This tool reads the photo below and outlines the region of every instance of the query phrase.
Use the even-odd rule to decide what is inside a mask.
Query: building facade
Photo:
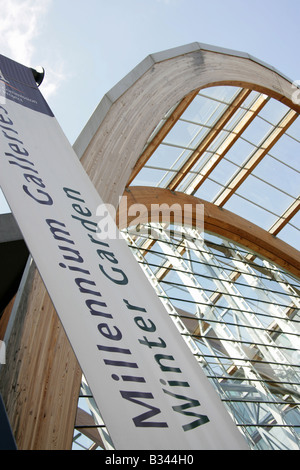
[[[189,45],[149,56],[104,97],[75,143],[74,150],[103,200],[114,210],[119,227],[132,252],[188,346],[219,395],[232,419],[252,449],[300,449],[299,379],[300,265],[299,240],[299,109],[298,90],[293,82],[272,67],[244,53],[194,43]],[[25,449],[61,449],[79,445],[83,435],[90,439],[92,448],[114,448],[111,440],[54,309],[32,260],[11,214],[1,216],[1,249],[9,255],[2,271],[8,273],[2,295],[1,337],[6,345],[6,364],[1,366],[1,393],[18,447]],[[88,404],[90,414],[81,405],[82,399]]]

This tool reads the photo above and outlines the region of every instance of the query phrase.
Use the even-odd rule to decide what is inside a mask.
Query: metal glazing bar
[[[171,244],[169,243],[173,244],[174,243],[169,241],[157,238],[146,237],[146,236],[142,234],[138,236],[140,237],[139,238],[151,239],[155,241],[156,242],[158,242],[158,240],[162,243]],[[277,268],[268,268],[268,271],[273,272],[271,271],[281,272],[282,274],[286,274],[286,272],[280,270],[280,268],[275,267]],[[252,255],[253,253],[250,252],[239,248],[239,252],[248,254],[247,253]],[[256,263],[250,263],[246,263],[256,268],[262,268]],[[223,255],[217,254],[216,255],[217,257],[224,258],[228,259],[229,258]],[[159,255],[163,254],[154,250],[149,250],[147,251],[151,251],[155,254],[159,254]],[[193,250],[196,251],[200,251],[201,253],[201,250],[197,249]],[[170,232],[172,232],[172,229],[170,229]],[[138,247],[134,247],[135,249]],[[184,236],[181,237],[184,238]]]
[[[216,326],[216,330],[221,330],[216,332],[219,337],[219,341],[226,350],[228,349],[228,354],[233,352],[237,353],[239,348],[239,344],[236,340],[235,342],[232,334],[226,326],[227,332],[217,324]],[[191,289],[187,286],[190,296],[196,300],[204,301],[208,301],[207,294],[203,288],[195,278],[195,277],[183,272],[180,276],[184,284],[188,281],[193,282],[197,289]],[[166,256],[172,253],[176,255],[171,259],[174,260],[174,265],[182,267],[182,269],[188,271],[186,267],[186,262],[180,255],[177,250],[175,246],[171,244],[161,244],[161,248],[165,251]],[[228,341],[224,344],[221,336],[226,334]],[[244,357],[245,361],[247,361],[244,351],[240,350],[241,357]],[[193,339],[188,330],[186,336]],[[211,310],[211,315],[214,315],[213,311]],[[163,235],[166,237],[166,234]]]
[[[247,128],[255,118],[265,105],[268,102],[269,98],[262,94],[255,102],[238,123],[225,140],[204,166],[196,177],[189,186],[186,191],[189,194],[194,194],[204,182],[215,168],[225,156],[234,144],[240,137]]]
[[[240,299],[247,300],[260,303],[273,305],[274,301],[265,300],[261,299],[257,299],[252,297],[248,297],[241,294],[229,294],[228,292],[224,292],[216,291],[215,289],[211,289],[205,288],[206,293],[207,292],[211,292],[220,295],[225,295],[223,296],[229,295],[232,297],[236,297]],[[174,282],[161,280],[161,282],[177,287],[182,287],[182,284]],[[199,288],[197,286],[187,285],[185,283],[184,287],[188,289],[195,289]],[[290,307],[289,305],[276,303],[277,307],[283,307],[285,308]],[[287,294],[283,292],[282,295],[289,295]],[[181,272],[183,271],[177,270],[177,272]],[[222,282],[230,282],[226,280]],[[279,295],[281,295],[280,292]],[[264,289],[259,289],[262,290]]]
[[[219,309],[220,308],[224,310],[225,306],[219,306],[213,303],[208,303],[196,301],[188,299],[178,298],[170,296],[165,297],[171,300],[190,303],[197,305],[203,305],[207,307],[211,307]],[[253,312],[250,312],[256,315],[265,316],[271,319],[280,318],[280,319],[283,317],[277,317],[272,315],[272,317],[269,315],[258,312],[251,311]],[[234,311],[241,312],[249,313],[249,310],[242,310],[244,309],[230,307],[231,308],[229,309]],[[300,310],[296,307],[287,307],[296,310]],[[299,320],[294,320],[293,318],[292,322],[295,322],[299,323]],[[164,298],[164,296],[163,295],[159,295],[159,297]],[[229,307],[225,307],[228,309]]]
[[[163,266],[156,265],[157,269],[158,267],[159,269],[155,274],[156,277],[159,282],[162,282],[163,280],[170,270],[175,271],[177,271],[177,269],[172,265],[170,260],[167,260],[163,265]],[[185,251],[185,248],[182,248],[181,253],[182,255]],[[149,266],[154,266],[150,263],[148,263]]]
[[[260,276],[260,279],[265,280],[276,282],[276,280],[271,277],[273,272],[278,272],[284,274],[286,274],[277,268],[267,268],[260,266],[255,263],[249,262],[249,266],[251,266],[255,269],[260,270],[266,272],[264,273],[270,272],[270,278],[268,277]],[[154,254],[162,256],[161,252],[151,249],[146,249],[142,248],[132,247],[132,248],[147,252],[150,254]],[[222,265],[222,269],[227,270],[234,271],[234,273],[244,274],[244,271],[239,271],[231,266],[226,266]],[[194,264],[199,264],[205,266],[209,266],[213,267],[214,265],[210,263],[206,262],[201,262],[196,260],[192,260]],[[285,284],[293,287],[299,290],[300,286],[292,283],[285,282]],[[218,254],[216,256],[221,258],[228,259],[227,257]],[[246,264],[246,260],[241,260],[241,263]],[[248,274],[251,276],[257,276],[254,274]],[[200,274],[194,273],[195,276]]]
[[[244,287],[251,287],[255,290],[262,291],[266,293],[275,294],[291,297],[296,295],[291,293],[285,292],[280,292],[263,287],[253,286],[233,280],[224,280],[223,283],[231,283],[237,286]],[[194,273],[190,272],[190,274],[204,278],[212,280],[219,280],[219,278],[217,277]],[[176,286],[180,286],[181,284],[170,281],[167,281],[157,277],[159,281],[167,284]],[[218,295],[227,295],[227,292],[221,292],[209,289],[206,289],[207,291],[216,293]],[[248,300],[258,301],[259,300],[246,297],[242,294],[240,296],[236,294],[231,294],[238,297],[242,297]],[[160,267],[159,265],[151,264],[153,263],[148,263],[149,266],[153,266]],[[172,269],[172,271],[177,272],[181,271],[176,268]],[[195,286],[186,286],[184,287],[195,288]],[[170,268],[163,268],[165,269],[171,269]],[[247,273],[242,273],[245,274]]]
[[[252,177],[260,181],[266,185],[287,196],[294,200],[294,196],[282,189],[260,177],[252,173]],[[169,168],[161,166],[146,164],[143,168],[152,169],[176,174],[177,170],[174,168]],[[195,175],[195,179],[198,177],[202,177],[203,169],[199,170],[190,170],[189,175]],[[229,158],[223,156],[223,160],[228,162],[240,170],[243,168],[240,165],[233,161]],[[208,162],[204,166],[212,164],[214,160],[214,156],[219,154],[207,149],[206,153],[211,153],[211,157]],[[182,148],[185,150],[191,150],[187,147],[179,146],[175,144],[169,144],[163,142],[162,145],[175,147],[176,148]],[[209,177],[208,173],[205,178],[224,188],[226,187],[219,182]],[[187,187],[186,193],[194,195],[195,191],[190,192],[190,186]],[[268,211],[272,214],[279,216],[271,211]],[[259,205],[251,202],[261,208]],[[193,179],[193,183],[189,183],[192,185],[194,183]],[[283,164],[285,162],[279,162]],[[272,156],[269,154],[270,158]],[[204,182],[204,180],[200,183]]]
[[[228,358],[223,355],[220,356],[216,354],[212,355],[211,355],[204,353],[194,353],[195,356],[204,358],[204,360],[206,360],[205,358],[219,359],[231,361],[240,361],[245,362],[245,359],[243,359],[235,357],[228,357]],[[282,366],[286,366],[286,363],[281,362],[277,361],[264,360],[260,359],[252,359],[248,362],[255,364],[261,364]],[[300,368],[300,364],[299,363],[295,364],[290,362],[289,366],[295,368]],[[234,377],[231,377],[225,376],[222,378],[227,379],[234,379]],[[250,367],[252,366],[243,365],[243,368]],[[250,380],[252,381],[253,379],[246,378],[243,380]],[[215,363],[211,362],[205,361],[209,364],[213,364]],[[261,379],[262,383],[266,381],[265,379]],[[281,383],[287,383],[283,381],[282,381]],[[299,386],[299,383],[295,384]]]
[[[247,325],[239,323],[235,323],[222,320],[216,320],[210,319],[203,317],[201,317],[200,321],[202,322],[223,324],[228,326],[232,326],[241,328],[252,329],[258,331],[260,330],[265,332],[276,333],[295,336],[299,337],[299,333],[295,332],[278,331],[274,329],[255,326]],[[193,317],[185,315],[178,314],[178,317],[182,319],[194,320],[199,322],[199,318],[195,316],[196,317]],[[274,320],[272,316],[270,316],[270,320]],[[172,316],[172,314],[169,315]]]
[[[183,113],[191,103],[197,95],[199,91],[193,91],[186,96],[178,105],[167,119],[147,146],[138,160],[135,166],[132,171],[131,175],[128,182],[127,181],[127,186],[131,184],[134,179],[141,170],[145,164],[149,159],[167,135]]]
[[[270,228],[268,231],[272,234],[276,236],[285,226],[296,214],[300,209],[300,196],[299,196],[278,219]]]
[[[276,400],[274,401],[257,399],[237,398],[221,398],[221,401],[225,402],[236,403],[252,403],[260,405],[258,404],[285,405],[292,405],[292,407],[300,406],[300,402],[292,401],[288,401]]]
[[[277,381],[272,379],[255,379],[253,378],[249,379],[245,377],[225,376],[210,375],[206,374],[206,378],[217,380],[220,385],[227,383],[229,384],[236,381],[243,382],[263,382],[268,384],[287,385],[294,385],[299,386],[300,384],[299,382]]]
[[[289,428],[291,429],[296,428],[300,428],[300,423],[299,425],[291,424],[274,424],[256,423],[235,423],[236,426],[241,427],[247,427],[266,428]]]
[[[298,113],[292,110],[290,110],[277,125],[269,134],[258,149],[252,154],[243,167],[229,182],[224,190],[217,196],[213,202],[217,205],[222,207],[229,199],[234,194],[237,189],[245,180],[249,176],[253,170],[263,158],[271,149],[280,138],[298,117]]]
[[[190,333],[181,333],[182,336],[187,335],[193,338],[198,339],[205,339],[205,340],[209,339],[215,341],[225,341],[240,344],[246,344],[251,346],[255,345],[256,346],[262,346],[268,348],[272,348],[280,350],[289,351],[293,351],[298,352],[299,350],[298,348],[294,348],[286,346],[284,346],[276,344],[272,344],[262,343],[250,341],[241,340],[234,338],[226,338],[217,336],[213,336]],[[284,363],[285,367],[286,366],[290,364]],[[245,359],[247,360],[252,361],[249,359]]]
[[[184,178],[193,167],[198,160],[208,148],[212,143],[217,136],[223,129],[226,124],[233,116],[251,92],[252,90],[242,89],[237,96],[228,106],[225,111],[220,117],[210,131],[204,138],[188,159],[183,165],[180,170],[171,181],[168,185],[168,189],[175,190]]]

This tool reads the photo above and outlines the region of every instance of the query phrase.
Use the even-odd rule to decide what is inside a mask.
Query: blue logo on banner
[[[6,99],[13,101],[21,105],[41,113],[53,116],[52,112],[37,86],[31,69],[10,59],[0,55],[0,102],[4,103]]]

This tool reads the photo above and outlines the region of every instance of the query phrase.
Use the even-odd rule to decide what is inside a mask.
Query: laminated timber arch
[[[157,146],[193,99],[200,89],[220,85],[238,86],[243,89],[241,100],[246,96],[248,90],[256,90],[280,101],[299,114],[300,106],[293,102],[293,90],[291,81],[274,69],[247,54],[197,43],[150,55],[119,83],[105,95],[75,143],[74,148],[86,171],[104,201],[116,207],[126,187],[149,158],[150,150]],[[79,366],[42,282],[36,270],[32,266],[18,295],[19,303],[13,307],[16,320],[12,328],[11,341],[8,346],[7,363],[1,371],[1,389],[19,449],[69,449],[72,442],[73,430],[77,408],[77,400],[81,377]],[[145,143],[160,121],[173,106],[174,108],[168,120],[145,152]],[[299,202],[289,209],[288,217],[299,209]],[[278,233],[282,226],[280,221],[274,232]],[[47,341],[41,332],[47,332]],[[230,111],[224,121],[230,117]]]
[[[158,208],[164,204],[171,208],[175,208],[170,214],[170,222],[175,224],[181,224],[183,211],[185,205],[189,205],[193,210],[184,212],[184,223],[190,227],[202,229],[197,224],[199,220],[196,215],[196,205],[201,203],[204,207],[204,231],[219,235],[247,248],[256,254],[269,260],[294,275],[300,278],[300,252],[263,229],[243,218],[229,211],[219,207],[214,204],[181,192],[172,192],[167,189],[162,188],[144,187],[135,187],[131,186],[126,190],[125,195],[127,197],[126,206],[120,204],[116,219],[122,221],[128,221],[127,226],[129,226],[137,220],[136,214],[131,216],[126,213],[122,213],[121,208],[128,208],[135,204],[145,206],[145,212],[141,212],[138,216],[138,222],[142,224],[149,222],[160,222],[162,218]],[[157,209],[156,213],[151,206],[156,205]],[[128,228],[119,224],[120,229]]]
[[[288,106],[298,114],[300,110],[300,105],[293,102],[293,95],[295,91],[290,80],[271,67],[247,54],[196,43],[150,55],[104,97],[73,146],[104,202],[116,205],[126,186],[147,160],[147,156],[141,159],[146,141],[160,121],[171,108],[176,106],[163,132],[167,133],[200,89],[220,85],[237,86],[247,90],[256,90],[278,100]]]
[[[293,102],[294,88],[291,81],[272,68],[249,55],[195,43],[184,47],[149,56],[121,82],[105,96],[76,142],[74,148],[104,201],[116,207],[123,192],[129,199],[134,194],[136,203],[150,205],[156,201],[173,205],[181,198],[181,204],[192,198],[177,192],[180,183],[219,133],[223,129],[250,94],[251,90],[259,92],[260,96],[234,129],[217,161],[208,161],[202,174],[196,179],[193,194],[218,164],[231,146],[236,142],[270,99],[274,98],[290,108],[288,112],[233,180],[231,186],[222,192],[214,203],[205,203],[204,211],[206,230],[231,239],[298,276],[300,272],[299,252],[275,237],[300,209],[300,199],[296,199],[277,220],[268,232],[234,215],[221,208],[236,191],[289,128],[297,118],[300,110],[299,105]],[[134,180],[170,131],[200,91],[207,87],[223,86],[240,87],[240,91],[195,150],[166,188],[133,188]],[[170,263],[161,267],[157,278],[164,278]],[[151,248],[150,239],[142,247]],[[249,262],[254,258],[249,255]]]

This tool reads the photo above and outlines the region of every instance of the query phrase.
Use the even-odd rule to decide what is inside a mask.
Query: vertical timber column
[[[60,450],[71,449],[76,412],[81,380],[81,370],[62,326],[34,263],[32,262],[28,272],[21,283],[18,301],[15,307],[15,317],[6,347],[6,364],[1,366],[0,377],[0,389],[18,449],[23,450]]]

